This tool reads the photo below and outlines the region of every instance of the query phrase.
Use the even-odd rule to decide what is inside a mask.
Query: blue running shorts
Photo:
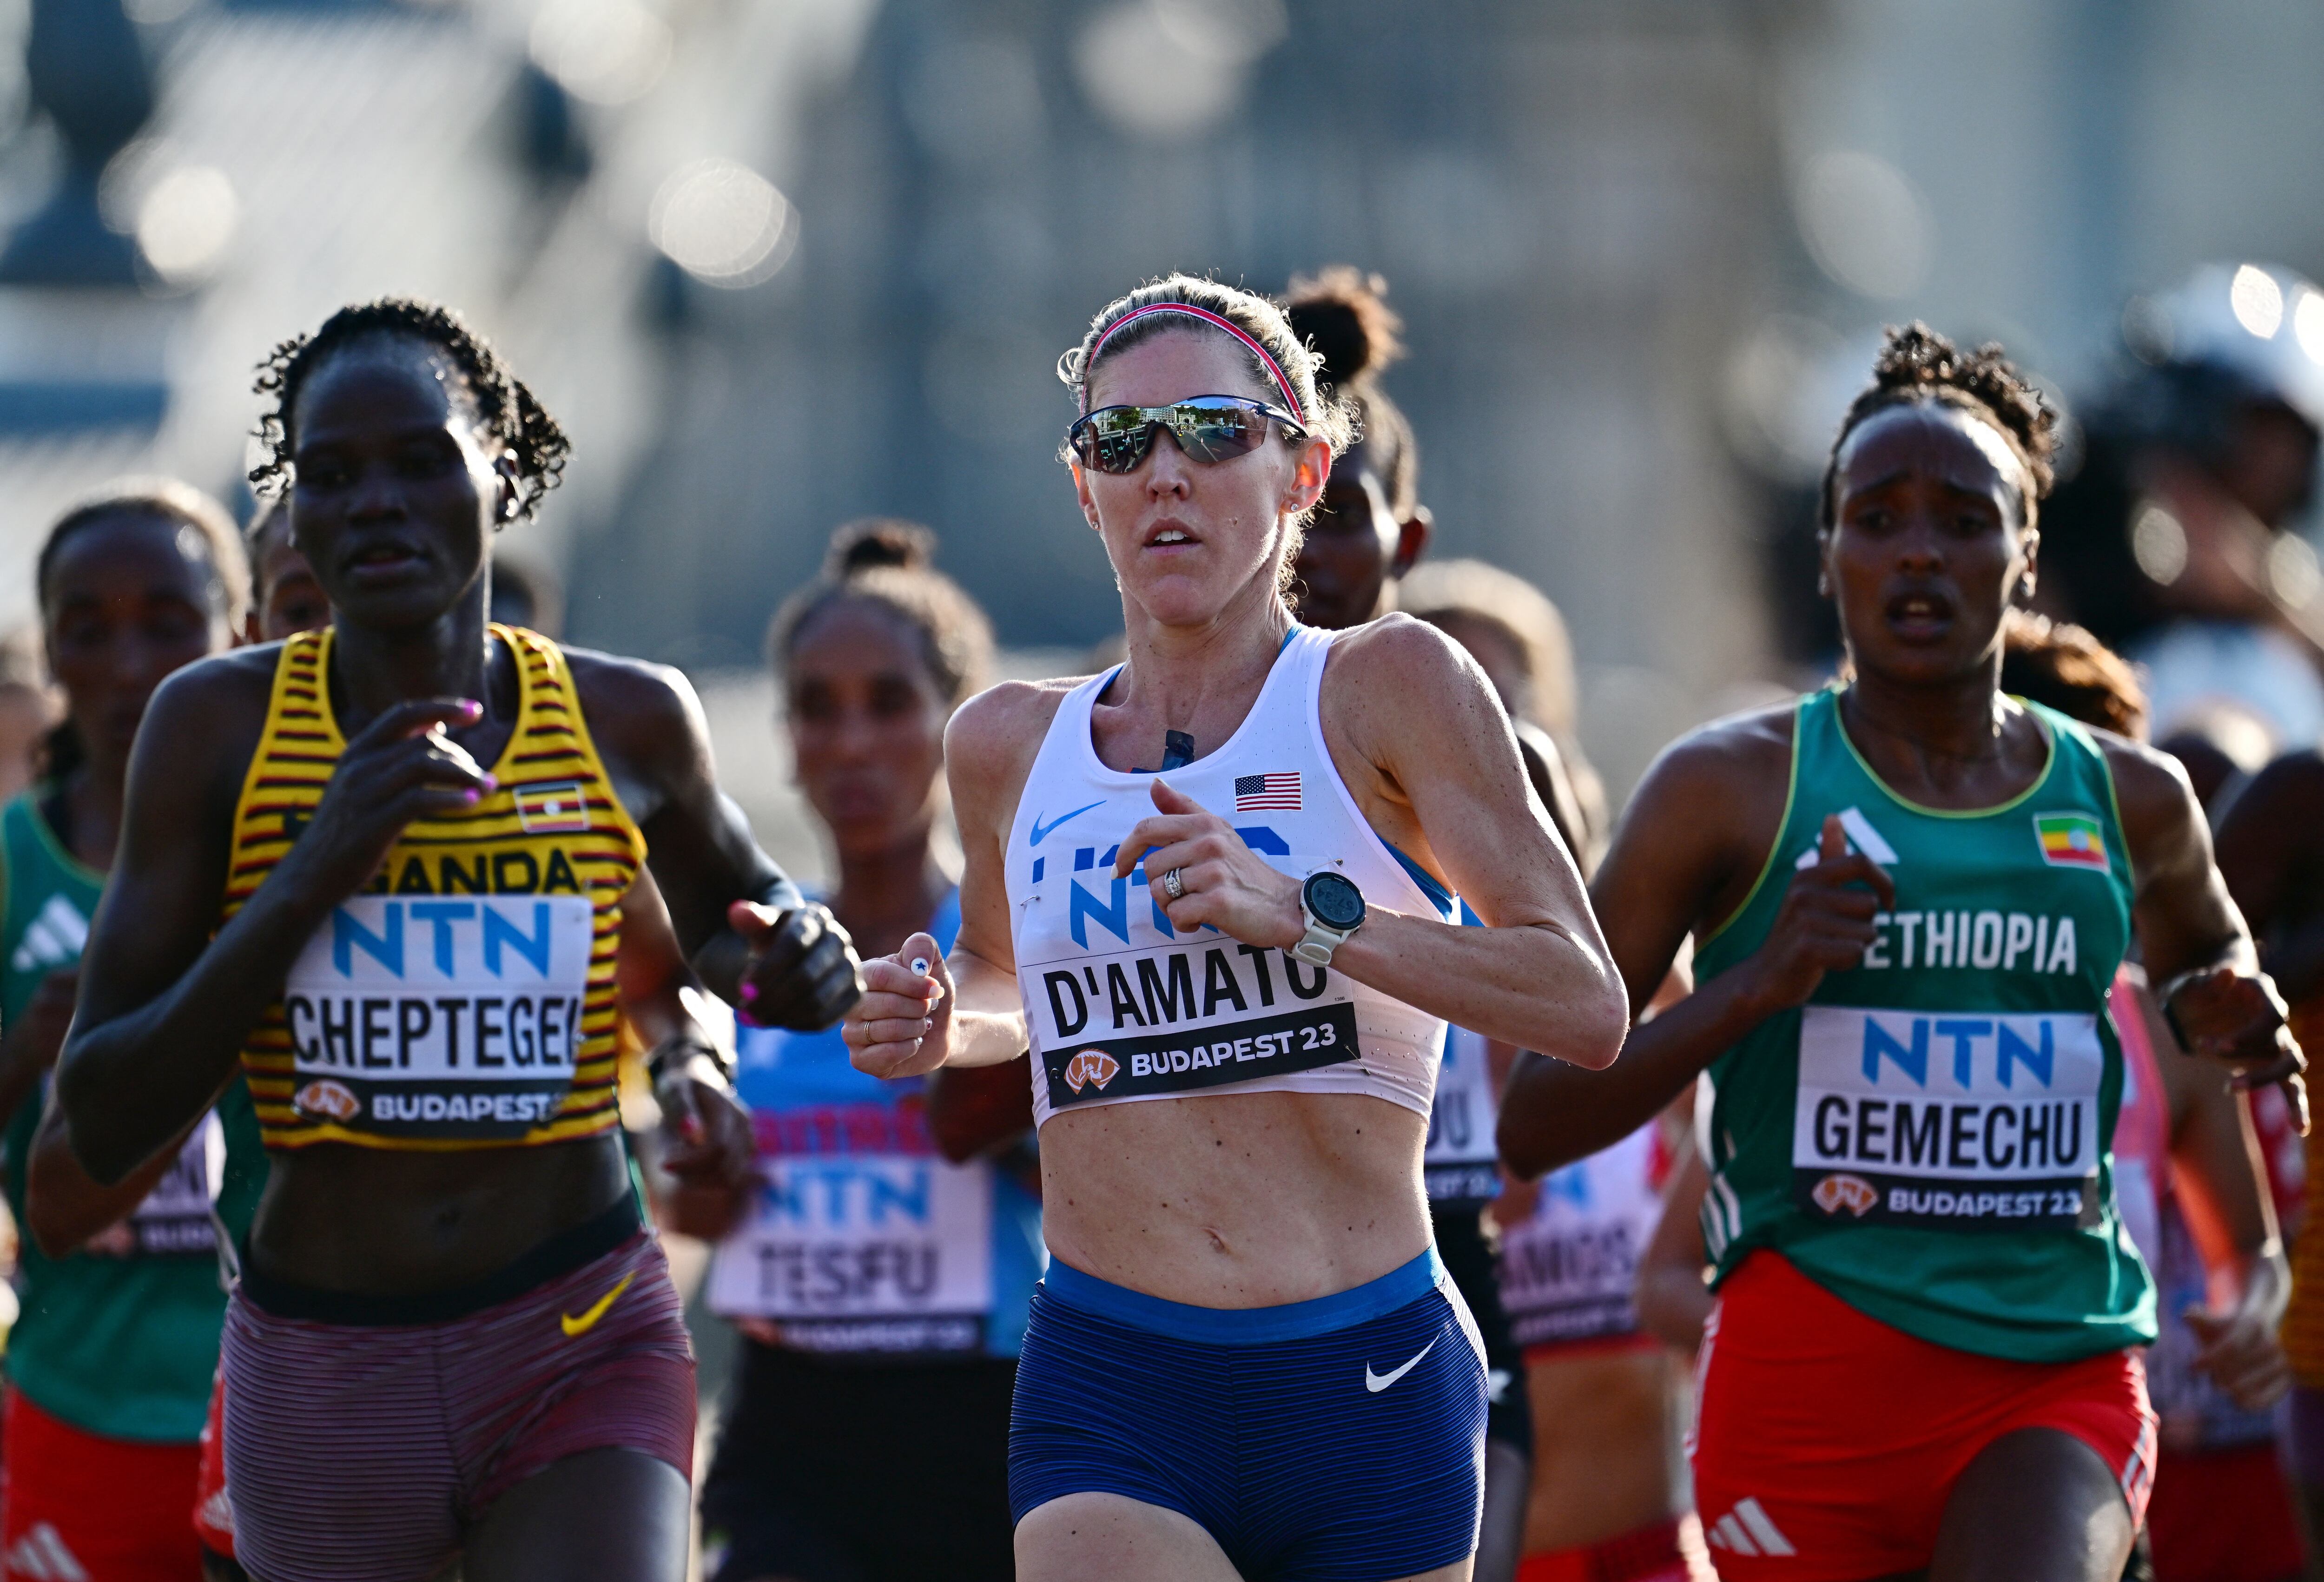
[[[1108,1492],[1181,1513],[1204,1526],[1245,1577],[1266,1582],[1383,1582],[1456,1562],[1474,1550],[1480,1512],[1488,1376],[1476,1326],[1434,1249],[1370,1283],[1314,1301],[1259,1309],[1218,1310],[1176,1303],[1117,1286],[1053,1260],[1035,1293],[1016,1384],[1009,1449],[1012,1518],[1068,1494]]]

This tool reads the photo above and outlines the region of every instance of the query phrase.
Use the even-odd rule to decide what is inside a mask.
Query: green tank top
[[[46,1258],[26,1232],[20,1237],[20,1318],[8,1337],[5,1363],[10,1383],[42,1411],[89,1433],[133,1440],[190,1443],[201,1431],[217,1357],[226,1301],[217,1247],[217,1223],[237,1241],[246,1231],[265,1179],[266,1163],[248,1092],[238,1073],[169,1173],[128,1220],[102,1237],[112,1250]],[[104,879],[64,851],[36,806],[35,791],[0,808],[0,857],[5,857],[5,894],[0,896],[0,1026],[19,1016],[48,974],[78,961]],[[25,1167],[42,1108],[42,1088],[7,1120],[4,1185],[10,1209],[24,1223]]]
[[[1812,860],[1825,816],[1840,814],[1851,844],[1889,872],[1897,894],[1859,968],[1827,974],[1806,1005],[1772,1016],[1711,1063],[1698,1098],[1698,1127],[1712,1176],[1702,1213],[1720,1281],[1757,1248],[1770,1248],[1861,1312],[1935,1344],[2018,1361],[2059,1362],[2152,1341],[2155,1335],[2153,1285],[2115,1211],[2110,1151],[2125,1070],[2105,997],[2130,936],[2133,890],[2110,770],[2090,733],[2056,711],[2028,704],[2051,740],[2049,764],[2032,788],[1998,807],[1959,813],[1918,806],[1888,790],[1844,735],[1836,689],[1804,696],[1796,707],[1791,781],[1781,832],[1751,895],[1697,951],[1697,977],[1705,982],[1751,955],[1768,936],[1794,869]]]

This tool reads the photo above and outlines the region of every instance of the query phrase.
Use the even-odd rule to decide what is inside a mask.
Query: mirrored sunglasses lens
[[[1106,474],[1124,474],[1134,470],[1143,459],[1150,445],[1151,425],[1137,409],[1119,409],[1094,414],[1076,429],[1073,446],[1084,463]]]
[[[1263,415],[1242,407],[1181,407],[1176,409],[1173,430],[1191,458],[1204,462],[1217,462],[1249,454],[1265,440],[1267,420]]]

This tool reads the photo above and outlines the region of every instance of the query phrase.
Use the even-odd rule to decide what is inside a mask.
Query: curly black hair
[[[1828,531],[1835,523],[1834,485],[1840,454],[1850,434],[1871,417],[1891,408],[1924,402],[1952,406],[1979,417],[1993,427],[2025,466],[2032,493],[2024,502],[2024,520],[2032,524],[2038,502],[2052,490],[2058,413],[2043,393],[2007,360],[1998,343],[1988,343],[1968,352],[1917,320],[1903,327],[1890,327],[1873,369],[1874,382],[1852,401],[1834,439],[1820,488],[1819,526]]]
[[[317,331],[283,342],[258,366],[254,390],[273,399],[272,408],[263,415],[256,433],[265,458],[248,475],[261,496],[279,494],[290,483],[295,438],[290,426],[305,382],[331,353],[374,336],[410,338],[442,351],[467,382],[481,428],[503,444],[516,467],[518,516],[534,517],[544,496],[559,483],[571,449],[566,433],[491,345],[456,312],[436,303],[392,296],[343,308],[329,317]]]

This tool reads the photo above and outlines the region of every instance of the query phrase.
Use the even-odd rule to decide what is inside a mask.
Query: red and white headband
[[[1088,409],[1086,371],[1093,366],[1105,344],[1127,325],[1154,314],[1172,313],[1192,317],[1228,333],[1254,354],[1268,371],[1283,395],[1286,410],[1304,423],[1303,409],[1291,383],[1276,359],[1260,342],[1229,319],[1201,308],[1181,303],[1157,303],[1137,308],[1112,323],[1093,345],[1084,366],[1085,374],[1082,403],[1084,413]]]

